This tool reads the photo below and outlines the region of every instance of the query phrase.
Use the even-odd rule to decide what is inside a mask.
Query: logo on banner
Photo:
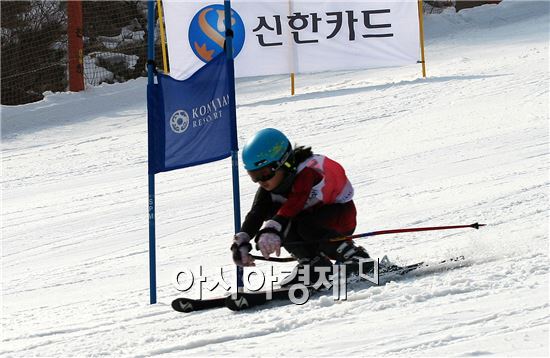
[[[229,106],[229,95],[224,95],[224,96],[216,98],[205,104],[194,108],[191,111],[191,118],[185,110],[178,110],[171,115],[170,120],[170,127],[173,132],[177,134],[183,133],[188,129],[190,125],[194,128],[202,127],[207,124],[220,119],[223,117],[222,108]]]
[[[216,4],[207,6],[197,12],[191,21],[188,33],[190,46],[197,57],[206,63],[213,59],[217,55],[223,51],[225,39],[225,11],[223,5]],[[231,10],[232,16],[231,21],[234,37],[232,42],[233,46],[234,58],[240,53],[245,41],[245,33],[244,24],[237,11]]]
[[[203,105],[201,105],[192,109],[192,116],[191,123],[193,128],[198,128],[217,120],[222,119],[223,115],[222,108],[229,106],[229,96],[228,94],[221,97],[214,98],[209,102]]]
[[[170,122],[170,126],[173,132],[179,134],[184,132],[188,129],[189,125],[189,116],[187,112],[183,110],[179,110],[175,112],[171,115]]]

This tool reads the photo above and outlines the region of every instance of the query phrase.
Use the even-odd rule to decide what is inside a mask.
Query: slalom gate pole
[[[287,246],[309,245],[327,242],[337,242],[360,238],[363,238],[373,236],[411,232],[445,230],[468,228],[478,229],[481,227],[486,226],[486,224],[481,224],[477,223],[466,225],[442,226],[430,227],[407,228],[384,230],[370,232],[323,240],[308,242],[296,242],[284,244]],[[254,255],[250,255],[255,259],[266,261],[279,262],[286,262],[295,261],[293,257],[283,258],[271,257],[266,259],[262,256]]]
[[[148,180],[148,205],[149,227],[149,262],[150,296],[150,304],[157,304],[156,262],[156,246],[155,223],[155,179],[154,174],[149,169]],[[154,84],[154,30],[155,26],[154,23],[155,19],[154,14],[154,0],[150,0],[148,3],[148,61],[147,65],[148,79],[148,85]],[[149,130],[152,124],[148,123],[148,150],[151,151],[152,143],[151,141],[152,135]]]
[[[232,42],[233,38],[233,33],[231,25],[231,5],[229,0],[224,0],[224,22],[226,30],[225,43],[225,50],[228,62],[228,76],[230,83],[229,87],[230,113],[232,126],[231,130],[232,148],[231,154],[232,164],[233,197],[234,215],[234,223],[235,233],[239,233],[241,224],[240,207],[240,198],[238,162],[238,144],[237,139],[236,116],[235,89],[234,58],[233,60],[233,46]],[[243,279],[243,268],[240,266],[236,266],[237,287],[240,288],[244,286]]]

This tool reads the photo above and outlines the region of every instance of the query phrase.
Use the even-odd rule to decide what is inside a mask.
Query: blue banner
[[[158,83],[148,85],[149,145],[149,173],[153,174],[201,164],[229,157],[232,150],[237,150],[236,123],[232,118],[230,104],[236,103],[230,97],[234,92],[230,90],[230,81],[227,67],[230,63],[225,54],[221,53],[196,72],[189,78],[183,81],[176,80],[167,75],[157,74]]]

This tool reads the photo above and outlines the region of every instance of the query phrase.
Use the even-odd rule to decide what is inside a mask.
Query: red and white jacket
[[[278,220],[284,228],[288,222],[303,211],[314,211],[316,207],[325,205],[349,203],[348,209],[341,213],[340,217],[335,217],[333,223],[326,223],[338,231],[345,232],[354,229],[356,224],[356,211],[352,201],[354,193],[353,187],[346,175],[344,168],[338,163],[325,156],[315,154],[298,165],[294,180],[289,191],[283,194],[276,194],[259,187],[253,204],[242,225],[242,230],[248,233],[251,237],[255,236],[263,222],[270,219]]]
[[[272,201],[283,204],[276,214],[285,217],[292,217],[301,211],[312,207],[316,205],[340,203],[346,203],[353,199],[354,191],[353,187],[348,179],[342,166],[338,163],[323,155],[314,155],[298,165],[297,172],[291,191],[287,197],[271,193]]]

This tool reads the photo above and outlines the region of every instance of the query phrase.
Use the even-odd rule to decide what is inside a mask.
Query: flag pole
[[[224,6],[226,35],[225,48],[228,64],[227,68],[228,70],[229,92],[231,129],[232,151],[231,149],[232,167],[233,195],[234,219],[234,225],[235,233],[239,232],[241,224],[240,207],[239,170],[238,172],[238,147],[236,121],[235,81],[233,53],[233,46],[232,42],[233,38],[233,33],[231,25],[231,6],[229,0],[224,0]],[[242,267],[237,266],[237,288],[243,287],[243,281],[242,279],[243,271]]]
[[[156,273],[156,260],[155,225],[155,181],[154,174],[149,167],[148,174],[148,205],[149,227],[149,263],[150,285],[150,304],[154,304],[157,303]],[[155,19],[154,14],[154,0],[148,0],[148,60],[147,64],[148,78],[148,85],[154,85],[154,52],[154,23]],[[148,139],[149,153],[152,147],[151,138],[152,134],[148,132]],[[147,128],[151,128],[151,124],[149,123]]]

